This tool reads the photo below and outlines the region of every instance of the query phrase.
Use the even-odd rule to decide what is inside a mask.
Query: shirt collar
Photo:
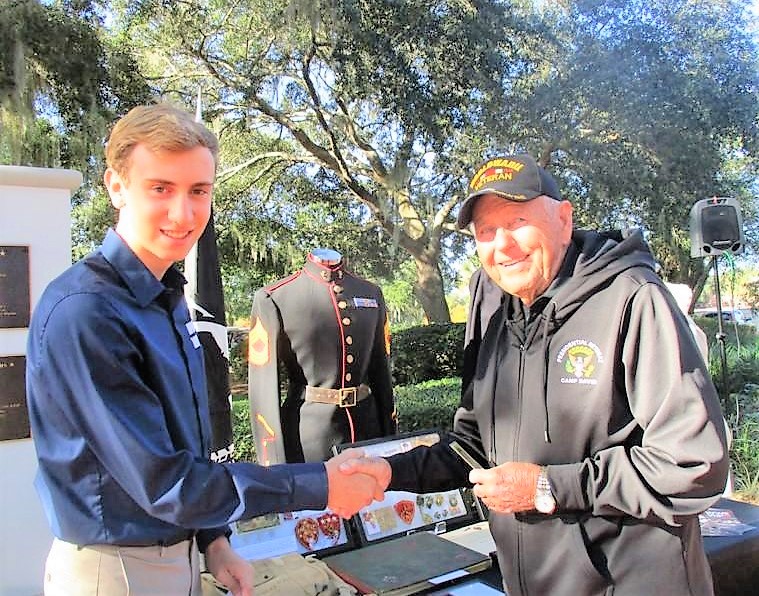
[[[334,265],[326,265],[317,262],[309,255],[303,267],[307,274],[315,278],[320,279],[326,282],[330,282],[342,279],[344,275],[343,266],[343,261]]]
[[[101,254],[107,260],[120,276],[141,307],[145,307],[167,289],[181,292],[186,281],[183,275],[172,265],[160,281],[155,277],[115,230],[109,229],[100,249]]]

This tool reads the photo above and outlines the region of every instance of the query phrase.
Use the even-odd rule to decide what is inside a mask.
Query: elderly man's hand
[[[389,482],[390,476],[385,469],[372,463],[376,458],[365,458],[362,449],[348,449],[325,463],[328,477],[328,507],[334,512],[344,518],[349,518],[374,500],[380,501],[384,499],[384,492]]]
[[[535,496],[538,476],[540,472],[540,466],[531,463],[517,462],[508,462],[489,469],[475,469],[470,472],[469,479],[474,485],[473,491],[476,496],[480,497],[490,510],[502,513],[513,513],[533,510],[535,506]]]

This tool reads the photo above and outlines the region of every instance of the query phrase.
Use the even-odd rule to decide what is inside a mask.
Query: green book
[[[450,574],[454,577],[468,577],[491,566],[490,556],[475,551],[427,532],[418,532],[403,537],[373,544],[366,547],[326,557],[322,560],[337,574],[364,594],[371,594],[379,596],[403,596],[416,593],[443,583],[439,579]]]

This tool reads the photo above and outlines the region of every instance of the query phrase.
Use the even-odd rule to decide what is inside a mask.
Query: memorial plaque
[[[29,326],[30,316],[30,284],[29,261],[29,246],[0,246],[0,328],[21,328]]]
[[[30,437],[30,430],[25,385],[25,356],[0,356],[0,440],[22,439]]]

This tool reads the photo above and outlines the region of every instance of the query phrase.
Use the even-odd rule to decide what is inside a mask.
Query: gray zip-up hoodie
[[[472,382],[472,401],[456,413],[455,432],[495,465],[513,460],[545,464],[557,503],[556,514],[548,516],[533,512],[514,515],[491,513],[490,523],[506,588],[510,595],[576,595],[713,594],[711,578],[702,545],[697,516],[717,500],[725,485],[728,464],[723,421],[716,392],[683,314],[653,269],[652,257],[639,232],[628,235],[575,231],[561,274],[543,298],[544,308],[524,322],[509,296],[492,317],[479,347]],[[441,447],[405,458],[392,457],[393,488],[414,486],[424,491],[459,483],[467,472]]]

